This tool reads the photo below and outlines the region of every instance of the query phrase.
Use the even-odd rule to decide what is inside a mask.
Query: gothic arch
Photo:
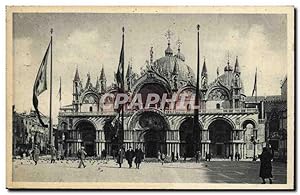
[[[219,86],[215,86],[210,88],[209,89],[206,94],[205,96],[205,100],[208,100],[209,95],[214,91],[217,90],[221,90],[225,92],[227,97],[228,97],[228,100],[232,99],[231,98],[230,91],[225,87]]]
[[[171,87],[168,81],[167,80],[156,73],[152,71],[149,71],[137,80],[135,85],[132,88],[133,94],[135,94],[139,92],[142,88],[144,86],[148,84],[158,84],[162,86],[166,90],[168,94],[171,94]]]
[[[86,92],[85,92],[82,94],[80,102],[83,103],[84,103],[85,98],[90,97],[88,96],[92,96],[95,100],[96,101],[92,104],[99,104],[100,98],[98,94],[92,91],[88,91]]]

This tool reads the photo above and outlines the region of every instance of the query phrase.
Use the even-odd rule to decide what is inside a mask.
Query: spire
[[[168,46],[166,50],[165,51],[165,56],[172,56],[173,55],[173,51],[170,46],[170,43],[171,37],[173,34],[173,32],[169,30],[168,30],[165,35],[167,39],[168,43]]]
[[[80,81],[80,79],[78,71],[78,66],[76,69],[75,78],[74,76],[74,81]]]
[[[205,57],[204,56],[204,61],[201,75],[203,78],[203,76],[207,76],[207,72],[206,63]]]
[[[240,69],[238,60],[238,56],[236,56],[236,60],[234,70],[235,73],[240,73]]]
[[[228,50],[227,59],[227,64],[224,69],[224,71],[232,71],[232,66],[231,68],[230,63],[229,59],[230,61],[229,52]]]
[[[95,89],[96,87],[97,91],[100,87],[98,76],[97,77]]]
[[[104,72],[104,67],[103,65],[101,71],[100,76],[100,80],[106,80],[105,71]]]
[[[182,60],[183,61],[185,61],[185,56],[180,52],[180,48],[182,44],[181,39],[180,41],[179,37],[176,43],[178,46],[178,53],[174,56]]]

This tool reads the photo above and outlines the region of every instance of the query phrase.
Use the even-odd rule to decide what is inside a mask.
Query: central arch
[[[209,133],[209,137],[211,142],[210,149],[210,153],[214,156],[212,157],[221,158],[227,158],[230,154],[230,142],[231,136],[233,129],[232,125],[227,121],[222,119],[217,119],[212,122],[208,127]]]
[[[85,147],[85,150],[87,154],[87,156],[94,156],[96,153],[96,147],[95,143],[96,137],[96,128],[90,121],[84,120],[77,123],[76,128],[78,134],[78,138],[82,140],[82,141],[81,145]]]
[[[159,151],[162,153],[166,154],[167,150],[166,139],[166,133],[169,128],[169,126],[167,122],[163,116],[159,113],[154,111],[143,111],[138,114],[138,116],[136,116],[134,120],[136,124],[134,129],[137,133],[138,134],[137,141],[143,145],[145,153],[145,156],[149,158],[156,158]]]

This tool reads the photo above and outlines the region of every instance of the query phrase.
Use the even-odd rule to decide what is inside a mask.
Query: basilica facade
[[[141,147],[145,153],[146,158],[156,157],[159,150],[169,156],[173,153],[181,157],[193,157],[195,153],[193,130],[193,124],[194,110],[189,103],[192,95],[196,93],[196,77],[190,66],[186,64],[185,57],[178,44],[177,52],[172,49],[169,41],[167,47],[161,58],[153,59],[153,48],[151,48],[149,59],[140,73],[135,73],[132,68],[132,63],[128,65],[125,77],[125,92],[129,95],[141,94],[143,104],[146,100],[147,94],[154,93],[161,97],[165,94],[174,101],[174,105],[167,104],[163,108],[158,104],[146,109],[141,109],[133,107],[124,111],[124,128],[121,132],[115,127],[119,125],[117,109],[107,109],[107,105],[114,104],[114,98],[106,98],[105,103],[99,100],[107,93],[114,94],[118,92],[117,83],[107,85],[105,71],[103,67],[95,84],[92,83],[89,74],[85,83],[83,83],[77,68],[73,81],[73,104],[61,107],[58,118],[58,147],[64,151],[67,156],[75,156],[78,149],[83,145],[89,156],[99,156],[104,149],[111,155],[122,145],[126,150],[130,146],[134,148]],[[265,135],[264,124],[260,122],[258,107],[251,108],[247,106],[246,97],[244,93],[242,74],[237,56],[231,64],[229,60],[224,62],[224,71],[219,75],[212,82],[208,83],[209,67],[204,60],[201,69],[199,123],[198,122],[200,151],[203,158],[207,152],[211,153],[213,158],[227,158],[239,152],[241,158],[250,158],[260,153],[265,142]],[[186,97],[184,107],[178,107],[183,94]]]

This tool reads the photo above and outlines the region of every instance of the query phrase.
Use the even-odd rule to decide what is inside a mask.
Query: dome
[[[184,61],[185,61],[185,57],[180,51],[180,49],[178,49],[178,53],[174,55],[176,56],[174,57],[176,57],[181,60]]]
[[[168,55],[170,56],[165,56],[158,59],[154,62],[154,64],[153,69],[159,74],[169,80],[172,80],[172,74],[174,71],[174,68],[175,64],[177,65],[176,69],[178,72],[178,80],[180,84],[180,80],[181,81],[185,83],[189,81],[193,83],[195,82],[195,75],[193,71],[189,66],[185,64],[183,55],[177,56],[179,55],[172,56]]]
[[[231,89],[232,86],[234,82],[234,72],[227,72],[223,74],[218,77],[215,81],[210,84],[210,85],[214,85],[214,83],[218,82],[222,84],[224,86],[229,89]],[[240,79],[241,94],[244,94],[244,86],[242,80]]]
[[[165,51],[165,56],[172,56],[173,55],[173,51],[170,46],[170,44],[168,44],[168,46],[166,50]]]

